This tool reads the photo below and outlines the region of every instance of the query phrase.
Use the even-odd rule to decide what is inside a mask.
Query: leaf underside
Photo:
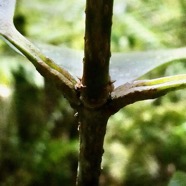
[[[110,72],[111,80],[115,81],[115,87],[117,87],[128,82],[131,82],[139,78],[148,72],[159,66],[178,59],[186,58],[186,48],[179,48],[177,49],[171,49],[155,51],[141,52],[135,52],[126,54],[124,53],[114,53],[111,58],[110,68]],[[45,55],[54,60],[54,62],[70,72],[75,78],[82,76],[83,62],[82,64],[83,58],[83,52],[70,49],[66,47],[57,47],[49,45],[36,44]],[[20,43],[16,36],[20,36],[14,28],[13,30],[13,18],[16,0],[0,0],[0,33],[10,42],[11,39],[14,39],[20,46],[15,46],[19,49],[22,48],[27,47],[28,51],[29,51],[34,53],[28,55],[36,55],[40,56],[42,54],[33,47],[32,51],[31,51],[29,47],[30,43],[26,44],[24,38],[21,38]],[[15,37],[10,39],[10,35],[13,37]],[[13,49],[15,50],[15,47]]]
[[[138,101],[144,100],[157,98],[175,90],[186,88],[186,74],[171,76],[166,77],[149,80],[137,80],[130,83],[127,83],[118,87],[111,93],[111,97],[112,101],[111,105],[113,113],[117,112],[119,110],[125,106],[134,103]]]
[[[185,88],[186,82],[186,75],[174,76],[170,77],[144,81],[134,81],[157,67],[175,60],[186,59],[186,48],[179,48],[177,49],[171,49],[155,51],[139,52],[127,53],[129,54],[121,53],[114,53],[111,58],[110,71],[111,79],[116,82],[114,83],[117,88],[113,91],[112,96],[113,100],[116,100],[117,104],[122,103],[121,107],[136,101],[158,97],[172,90],[183,88]],[[31,61],[44,76],[54,78],[62,88],[63,90],[66,89],[66,94],[72,102],[78,102],[74,88],[77,77],[81,78],[83,69],[83,52],[70,49],[66,47],[61,47],[39,44],[34,44],[38,46],[36,47],[16,30],[13,24],[13,13],[15,4],[15,0],[0,0],[0,34],[9,42],[14,45],[13,49],[17,49]],[[128,103],[125,103],[126,97],[128,98]],[[140,98],[132,99],[137,96]],[[6,16],[5,11],[8,15]]]
[[[172,62],[172,61],[186,58],[186,48],[179,48],[177,49],[171,49],[154,51],[140,52],[132,52],[127,54],[123,53],[113,53],[111,58],[110,71],[111,79],[115,81],[115,86],[117,87],[128,82],[131,82],[139,78],[150,71],[164,64]],[[50,45],[45,45],[41,44],[37,46],[42,50],[42,52],[54,60],[58,65],[63,67],[69,71],[73,75],[78,77],[82,77],[83,65],[83,52],[81,51],[70,49],[64,46],[58,47]]]

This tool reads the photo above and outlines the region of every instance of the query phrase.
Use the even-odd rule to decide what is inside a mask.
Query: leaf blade
[[[0,34],[6,34],[7,30],[9,29],[9,27],[13,25],[13,17],[15,9],[16,1],[17,0],[0,0]]]
[[[158,50],[157,51],[137,52],[126,54],[123,53],[113,54],[113,57],[111,59],[111,66],[110,70],[112,79],[117,81],[116,82],[116,86],[118,86],[125,83],[133,81],[139,78],[145,74],[158,67],[162,65],[179,59],[186,58],[186,48],[180,48],[176,49]]]
[[[182,75],[169,76],[169,77],[153,79],[151,80],[135,81],[131,83],[127,83],[123,85],[116,88],[111,94],[111,98],[112,102],[111,104],[112,110],[117,111],[127,105],[132,104],[138,101],[144,100],[157,98],[166,94],[170,92],[171,91],[186,88],[186,74],[182,74]]]
[[[34,45],[22,35],[18,32],[13,23],[13,18],[16,0],[0,0],[0,12],[1,10],[0,19],[0,34],[9,42],[16,48],[26,57],[31,61],[36,68],[39,73],[45,78],[55,82],[56,85],[61,89],[63,93],[71,103],[75,105],[79,104],[79,99],[78,99],[76,91],[74,87],[77,82],[75,78],[68,73],[65,69],[61,68],[57,65],[50,59],[46,56]],[[8,13],[7,18],[6,16],[6,12]]]
[[[186,48],[169,49],[153,51],[140,52],[122,53],[113,53],[112,58],[111,56],[110,71],[111,79],[117,81],[113,84],[117,87],[128,82],[131,82],[139,78],[145,74],[158,67],[162,65],[167,64],[175,60],[182,59],[186,59]],[[64,67],[74,76],[81,77],[83,70],[83,52],[67,48],[68,47],[59,47],[48,45],[44,45],[40,44],[42,45],[38,45],[43,52],[55,61],[58,65]]]

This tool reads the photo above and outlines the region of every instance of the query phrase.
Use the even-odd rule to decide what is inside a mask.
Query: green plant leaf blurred
[[[185,186],[186,184],[186,173],[184,172],[179,171],[175,172],[168,185],[169,186]]]

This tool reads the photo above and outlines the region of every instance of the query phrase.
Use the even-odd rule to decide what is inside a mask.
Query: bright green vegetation
[[[48,92],[50,84],[43,86],[42,79],[35,74],[34,69],[26,60],[20,66],[20,61],[24,59],[11,52],[7,56],[4,52],[6,46],[2,44],[1,50],[0,73],[0,82],[9,86],[14,90],[11,100],[0,99],[0,112],[2,116],[0,122],[0,184],[5,186],[12,185],[52,185],[56,186],[62,183],[67,186],[74,183],[77,169],[78,135],[75,119],[71,117],[73,112],[64,99],[58,92]],[[175,170],[186,171],[186,146],[185,142],[186,130],[186,119],[185,94],[184,90],[171,93],[165,97],[150,101],[140,102],[127,107],[112,117],[108,126],[103,161],[104,170],[102,179],[103,185],[112,185],[116,186],[127,185],[167,185],[168,181]],[[113,20],[112,43],[113,51],[131,51],[166,48],[172,48],[185,46],[186,40],[186,27],[185,23],[186,13],[186,3],[182,0],[154,0],[128,1],[127,8],[122,0],[115,0],[115,14]],[[25,35],[34,40],[57,45],[66,45],[72,48],[83,49],[84,23],[84,1],[33,0],[33,1],[21,0],[18,6],[17,17],[23,21],[20,26]],[[150,78],[186,72],[185,63],[179,61],[167,67],[163,66],[145,76]],[[55,94],[55,99],[51,100],[50,94]],[[13,69],[13,73],[9,72],[8,68]]]

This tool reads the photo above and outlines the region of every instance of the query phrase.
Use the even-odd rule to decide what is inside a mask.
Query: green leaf
[[[112,79],[117,81],[116,82],[117,87],[118,86],[127,82],[130,82],[139,78],[150,71],[162,65],[173,61],[174,60],[185,59],[186,57],[186,48],[180,48],[176,49],[171,49],[154,51],[140,52],[134,52],[127,54],[122,53],[114,54],[113,55],[111,59],[111,67],[110,71]]]
[[[52,59],[53,59],[54,62],[61,67],[62,67],[69,71],[71,74],[72,75],[76,77],[81,77],[83,72],[83,52],[81,51],[76,50],[63,46],[55,46],[47,44],[43,44],[34,42],[35,45],[47,56]]]
[[[67,99],[71,102],[79,104],[79,100],[77,98],[77,94],[74,88],[75,84],[77,83],[76,79],[69,74],[66,70],[61,68],[57,65],[50,59],[44,55],[43,54],[40,50],[22,35],[18,32],[13,23],[13,17],[15,6],[16,1],[14,0],[0,0],[0,33],[4,38],[5,39],[21,52],[24,56],[28,58],[36,68],[40,74],[44,77],[53,81],[58,85]]]
[[[7,29],[9,29],[9,27],[13,25],[13,18],[15,7],[16,0],[0,0],[0,33],[2,34],[6,33]]]
[[[125,83],[133,81],[139,78],[148,72],[156,68],[157,67],[175,60],[186,58],[186,48],[179,48],[177,49],[171,49],[154,51],[140,52],[132,52],[127,54],[123,53],[113,53],[111,60],[110,69],[111,79],[116,80],[115,85],[118,86]],[[59,47],[48,45],[44,45],[40,44],[39,47],[41,51],[42,51],[56,62],[60,66],[65,68],[73,75],[79,77],[82,75],[83,67],[83,52],[71,49],[64,47]]]
[[[123,53],[117,53],[113,54],[111,58],[110,71],[111,79],[116,81],[114,82],[116,87],[122,84],[129,83],[139,78],[148,72],[161,65],[171,62],[171,61],[186,58],[186,48],[179,48],[177,49],[173,49],[154,51],[131,53],[127,54]],[[19,33],[18,33],[13,24],[12,18],[13,16],[15,4],[15,0],[0,0],[0,33],[12,44],[37,66],[39,61],[42,60],[53,69],[54,69],[65,75],[68,79],[72,80],[73,78],[69,76],[66,71],[58,68],[52,61],[47,58],[31,43],[27,40]],[[54,60],[55,63],[69,71],[73,76],[80,77],[82,76],[83,68],[83,52],[70,49],[63,47],[56,47],[48,45],[38,45],[42,52]]]
[[[175,172],[168,185],[169,186],[186,186],[186,173],[184,172],[178,171],[176,172]]]
[[[127,83],[116,88],[111,94],[112,103],[113,107],[113,110],[118,110],[125,106],[141,100],[153,99],[164,95],[170,92],[171,91],[186,88],[186,74],[181,74],[183,75],[178,75],[160,78],[149,80],[139,80],[129,83]]]

